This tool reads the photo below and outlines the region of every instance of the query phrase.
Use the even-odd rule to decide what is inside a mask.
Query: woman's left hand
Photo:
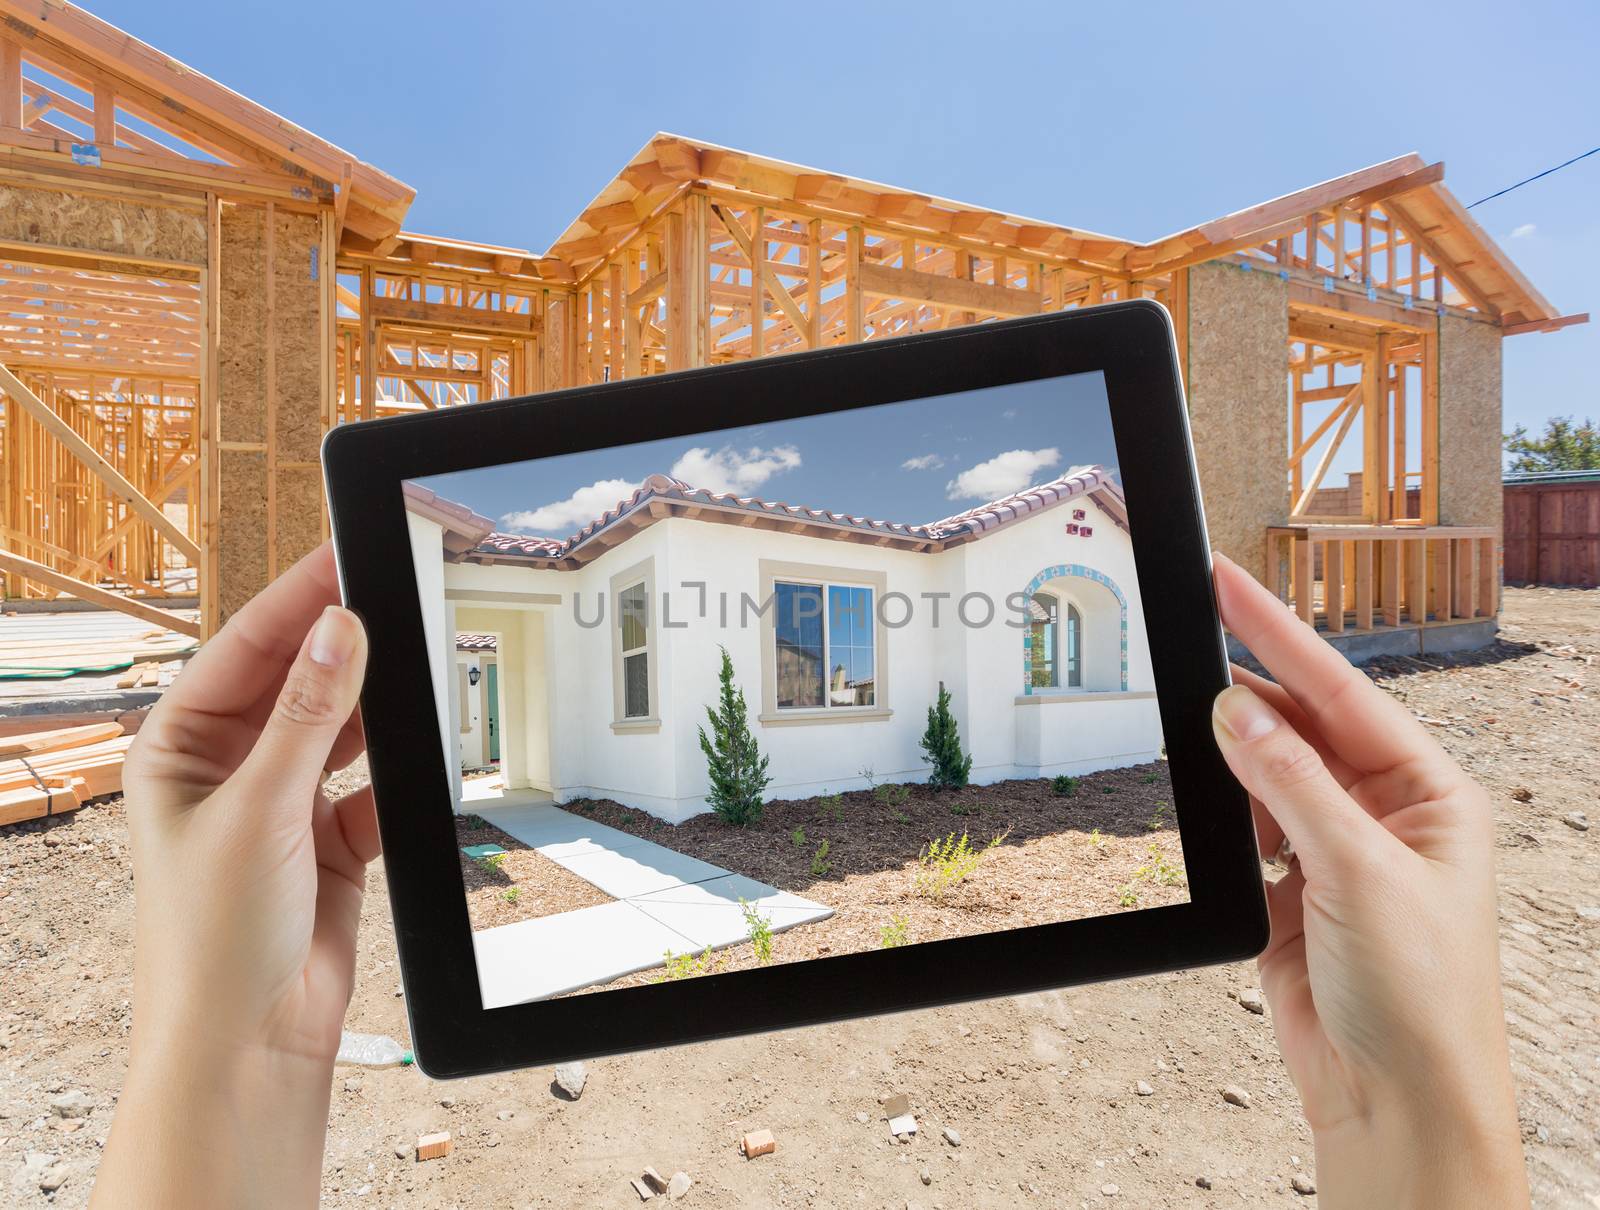
[[[370,789],[333,802],[320,789],[325,770],[344,767],[362,751],[356,706],[368,654],[364,630],[355,615],[339,607],[332,549],[325,544],[274,582],[206,643],[147,718],[129,754],[124,779],[136,888],[134,1019],[128,1078],[97,1179],[94,1206],[316,1205],[333,1060],[353,985],[355,945],[366,866],[380,851]]]

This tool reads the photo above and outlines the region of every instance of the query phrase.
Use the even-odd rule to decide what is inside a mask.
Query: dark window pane
[[[624,718],[649,718],[648,659],[647,653],[641,652],[635,655],[625,656],[623,660],[624,700]]]
[[[775,587],[776,677],[776,705],[781,708],[819,707],[823,704],[825,673],[823,649],[823,599],[821,586],[779,583]]]

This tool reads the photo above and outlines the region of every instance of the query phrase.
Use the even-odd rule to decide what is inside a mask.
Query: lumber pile
[[[10,641],[0,633],[0,680],[59,680],[81,673],[109,673],[183,658],[197,650],[198,641],[163,630],[153,630],[134,637],[79,635],[66,630],[55,640],[41,640],[34,632]],[[153,675],[148,684],[155,686],[159,678]]]
[[[132,741],[119,722],[109,722],[37,731],[0,739],[0,826],[75,810],[90,799],[120,792],[125,755]]]

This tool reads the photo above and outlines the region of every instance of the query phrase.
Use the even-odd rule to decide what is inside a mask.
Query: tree
[[[768,758],[762,755],[748,724],[746,703],[742,690],[735,688],[732,660],[725,647],[721,649],[719,709],[706,708],[711,732],[708,736],[705,726],[699,727],[699,742],[708,763],[709,791],[707,801],[724,822],[738,826],[745,826],[758,820],[762,812],[763,794],[771,779],[768,773]]]
[[[1575,424],[1573,417],[1554,417],[1547,421],[1543,436],[1529,439],[1525,426],[1519,426],[1504,437],[1504,446],[1507,452],[1515,455],[1509,467],[1512,471],[1527,472],[1600,469],[1600,432],[1592,418]]]
[[[950,695],[941,680],[936,704],[928,708],[927,729],[919,744],[933,766],[928,784],[938,787],[960,788],[968,784],[973,757],[962,753],[957,723],[950,709]]]

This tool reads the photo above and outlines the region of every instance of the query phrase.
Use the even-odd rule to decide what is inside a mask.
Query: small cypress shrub
[[[720,819],[732,825],[746,826],[760,819],[763,806],[762,794],[771,780],[768,771],[768,758],[762,755],[748,724],[746,703],[742,690],[735,688],[732,662],[726,648],[721,648],[720,699],[718,709],[707,708],[710,736],[705,726],[699,727],[699,742],[708,763],[709,791],[706,799]]]
[[[932,766],[928,784],[937,787],[959,788],[968,785],[973,758],[962,753],[957,724],[950,709],[950,695],[941,681],[936,704],[929,707],[927,729],[919,744]]]

